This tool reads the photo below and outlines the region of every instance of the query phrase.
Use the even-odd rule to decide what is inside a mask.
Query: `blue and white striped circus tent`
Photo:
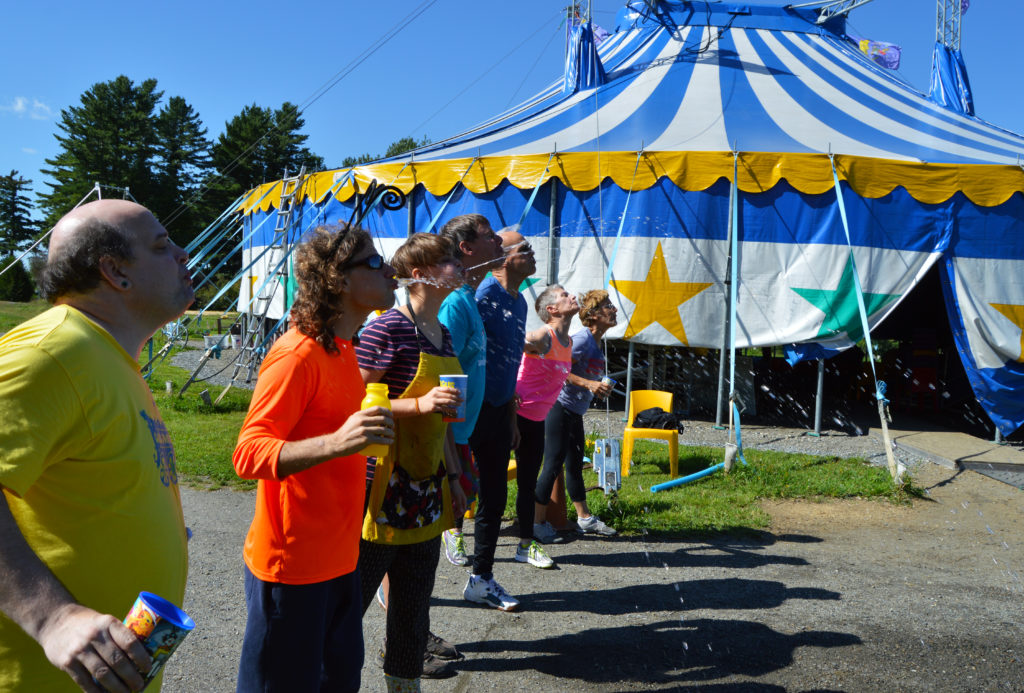
[[[388,161],[312,175],[304,183],[296,235],[316,224],[344,221],[371,181],[398,187],[408,196],[406,209],[372,211],[364,222],[388,253],[412,231],[435,230],[455,215],[479,211],[497,228],[516,224],[538,252],[539,277],[576,291],[607,287],[620,308],[620,325],[608,336],[650,345],[721,346],[726,311],[729,222],[735,186],[737,251],[736,347],[793,345],[792,352],[818,356],[846,348],[863,337],[853,278],[859,277],[871,328],[881,323],[934,265],[940,269],[946,309],[962,361],[978,401],[1005,435],[1024,424],[1024,419],[1024,250],[1024,137],[929,98],[874,63],[846,39],[843,15],[818,24],[818,11],[726,2],[634,2],[620,11],[615,32],[596,45],[587,23],[575,30],[563,77],[532,98],[469,131]],[[246,265],[269,242],[280,181],[252,191],[244,207],[249,243]]]

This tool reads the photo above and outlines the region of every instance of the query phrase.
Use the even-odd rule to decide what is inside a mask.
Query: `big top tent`
[[[363,222],[389,253],[412,231],[435,231],[453,216],[476,211],[490,218],[495,229],[516,224],[537,250],[542,281],[560,283],[573,291],[607,287],[624,318],[609,336],[640,344],[719,348],[728,309],[729,218],[736,199],[736,348],[787,345],[794,357],[829,356],[864,338],[855,287],[859,279],[870,328],[882,323],[933,266],[940,269],[945,307],[962,362],[978,401],[1004,435],[1024,424],[1024,347],[1024,137],[976,118],[962,103],[941,105],[868,59],[847,37],[842,14],[818,24],[819,10],[721,2],[635,2],[620,11],[614,33],[598,44],[585,21],[574,31],[563,77],[535,96],[469,131],[390,160],[306,176],[297,195],[289,243],[317,224],[345,221],[371,182],[395,186],[408,197],[404,209],[374,208]],[[282,259],[270,254],[282,181],[253,190],[243,204],[248,280],[242,282],[242,305]]]

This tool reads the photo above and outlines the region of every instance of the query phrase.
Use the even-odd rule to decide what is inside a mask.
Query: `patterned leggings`
[[[441,538],[437,537],[420,543],[407,545],[389,545],[360,541],[359,568],[361,582],[363,615],[369,606],[385,574],[389,577],[390,590],[388,600],[384,672],[389,675],[413,680],[421,676],[429,626],[429,600],[433,588],[439,556]]]

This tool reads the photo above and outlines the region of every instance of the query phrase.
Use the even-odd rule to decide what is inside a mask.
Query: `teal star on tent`
[[[854,276],[855,270],[851,253],[835,290],[800,288],[791,289],[826,315],[820,330],[815,338],[831,338],[845,332],[850,340],[855,343],[864,337],[864,333],[859,313]],[[866,312],[869,317],[876,312],[899,298],[901,294],[875,294],[863,293]]]

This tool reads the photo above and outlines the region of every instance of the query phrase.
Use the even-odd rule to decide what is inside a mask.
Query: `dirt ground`
[[[509,614],[469,604],[460,597],[467,571],[440,560],[432,608],[432,630],[458,643],[465,656],[454,679],[423,682],[423,691],[576,691],[691,690],[714,691],[1024,691],[1024,492],[973,472],[958,472],[926,463],[912,471],[928,497],[905,507],[872,501],[767,503],[773,522],[769,530],[745,537],[717,536],[666,541],[652,536],[601,540],[586,538],[550,549],[560,569],[545,572],[511,561],[516,537],[508,529],[501,535],[495,572],[500,582],[522,601],[522,612]],[[168,664],[164,691],[232,691],[245,613],[241,582],[241,543],[252,512],[252,493],[183,491],[186,519],[194,531],[187,607],[200,626]],[[363,621],[367,653],[362,689],[383,690],[382,674],[374,659],[383,634],[384,612],[373,605]]]

